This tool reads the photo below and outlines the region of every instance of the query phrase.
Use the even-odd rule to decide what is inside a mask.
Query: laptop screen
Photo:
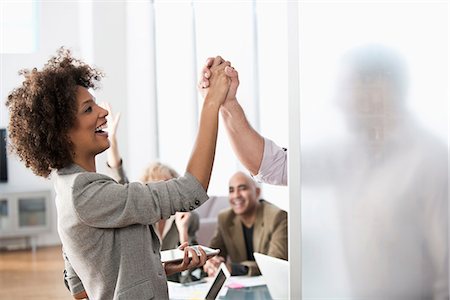
[[[226,268],[225,264],[222,263],[220,268],[219,268],[218,272],[215,277],[211,287],[208,292],[205,298],[207,300],[215,300],[218,295],[227,278],[231,276]]]

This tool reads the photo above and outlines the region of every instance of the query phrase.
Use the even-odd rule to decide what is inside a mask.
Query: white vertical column
[[[157,91],[156,64],[155,25],[154,4],[151,0],[150,2],[128,2],[126,7],[127,15],[126,22],[127,32],[127,53],[126,57],[127,65],[127,106],[128,114],[127,118],[128,154],[127,171],[131,178],[137,179],[141,176],[144,166],[151,161],[159,158],[159,143]]]
[[[127,104],[126,100],[127,96],[127,84],[126,43],[126,7],[125,3],[119,2],[114,2],[92,1],[93,26],[93,55],[94,65],[105,72],[106,76],[102,81],[102,88],[96,92],[96,98],[100,101],[106,101],[110,102],[115,112],[121,112],[123,117],[117,133],[121,153],[126,163],[128,155],[126,128],[127,130]],[[106,155],[97,156],[97,170],[101,172],[106,172]]]
[[[195,6],[193,0],[191,2],[191,7],[192,29],[192,49],[191,53],[192,57],[192,71],[194,79],[200,79],[196,76],[200,76],[198,74],[197,67],[198,63],[197,58],[197,36],[196,32],[197,30],[196,25]],[[197,130],[199,118],[199,107],[198,102],[199,102],[197,89],[196,85],[192,85],[192,91],[193,93],[191,99],[191,111],[193,118],[191,119],[193,123],[191,127],[192,129],[192,138],[196,137]]]
[[[253,93],[254,95],[252,100],[253,110],[255,112],[254,116],[253,125],[256,131],[260,132],[260,104],[259,106],[260,98],[260,91],[259,68],[259,62],[260,64],[259,56],[259,49],[258,44],[259,46],[258,33],[258,22],[257,13],[256,0],[252,0],[252,18],[253,22],[252,26],[253,33],[252,31],[253,43],[253,66],[252,64],[253,70],[253,75],[254,79],[253,86]]]
[[[288,225],[289,255],[290,268],[289,277],[289,291],[290,299],[302,299],[302,254],[301,247],[302,243],[301,226],[301,187],[300,164],[300,95],[299,84],[300,80],[299,63],[299,38],[298,15],[298,3],[294,1],[287,1],[288,17],[288,87],[289,109],[289,165],[288,182],[290,199],[289,204]]]
[[[194,26],[192,3],[187,1],[178,3],[163,1],[155,1],[155,46],[157,58],[157,66],[156,70],[157,82],[159,141],[159,159],[163,162],[168,164],[183,174],[189,158],[197,131],[198,121],[197,95],[196,86],[197,81],[196,52],[196,39],[197,31]]]
[[[79,25],[79,44],[82,60],[91,65],[94,61],[93,36],[93,11],[92,0],[86,0],[78,3]]]

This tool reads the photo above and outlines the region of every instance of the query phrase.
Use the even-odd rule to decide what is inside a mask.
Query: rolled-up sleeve
[[[82,173],[74,180],[73,193],[73,204],[76,212],[81,221],[90,226],[101,228],[118,228],[136,224],[153,224],[160,220],[165,219],[179,211],[184,212],[193,210],[205,202],[208,198],[207,194],[195,177],[188,173],[181,177],[161,182],[144,184],[137,182],[126,184],[118,184],[111,177],[96,173]]]
[[[63,251],[63,257],[65,266],[64,273],[64,279],[71,294],[74,295],[79,293],[85,290],[85,289],[80,279],[70,263],[65,253]]]
[[[271,139],[264,138],[264,151],[262,160],[259,172],[254,177],[257,181],[277,185],[287,185],[287,149],[280,147],[270,140]]]

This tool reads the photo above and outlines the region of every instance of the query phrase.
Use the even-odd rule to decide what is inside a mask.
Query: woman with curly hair
[[[21,86],[11,92],[6,103],[10,113],[9,136],[13,150],[35,174],[48,178],[51,173],[54,180],[58,221],[58,231],[67,257],[83,284],[89,299],[168,299],[166,275],[203,265],[207,255],[201,250],[200,258],[193,249],[183,245],[185,257],[182,263],[161,263],[159,251],[160,243],[156,233],[151,225],[176,213],[193,210],[208,199],[207,191],[214,159],[218,125],[218,110],[225,100],[230,84],[230,78],[226,75],[236,72],[220,57],[216,57],[213,65],[209,91],[203,105],[197,138],[184,176],[168,181],[144,184],[137,182],[121,185],[108,176],[96,173],[95,156],[109,148],[106,117],[109,112],[97,105],[88,88],[96,88],[103,75],[100,71],[72,57],[69,50],[61,48],[40,71],[36,69],[20,71],[26,77]],[[73,294],[78,297],[87,296],[74,290]],[[188,251],[193,256],[189,260]]]

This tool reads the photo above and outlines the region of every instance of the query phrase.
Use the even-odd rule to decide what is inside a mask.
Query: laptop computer
[[[215,276],[206,282],[207,281],[202,280],[187,284],[182,284],[168,281],[169,299],[179,300],[194,299],[203,299],[212,300],[217,298],[221,294],[219,294],[226,281],[230,276],[230,274],[225,264],[222,263],[219,268]]]
[[[254,252],[254,256],[255,260],[264,279],[267,285],[272,298],[275,299],[288,299],[289,262],[285,260]]]
[[[215,300],[218,295],[225,282],[230,276],[230,274],[225,264],[221,263],[220,267],[214,278],[213,282],[205,297],[205,300]]]

